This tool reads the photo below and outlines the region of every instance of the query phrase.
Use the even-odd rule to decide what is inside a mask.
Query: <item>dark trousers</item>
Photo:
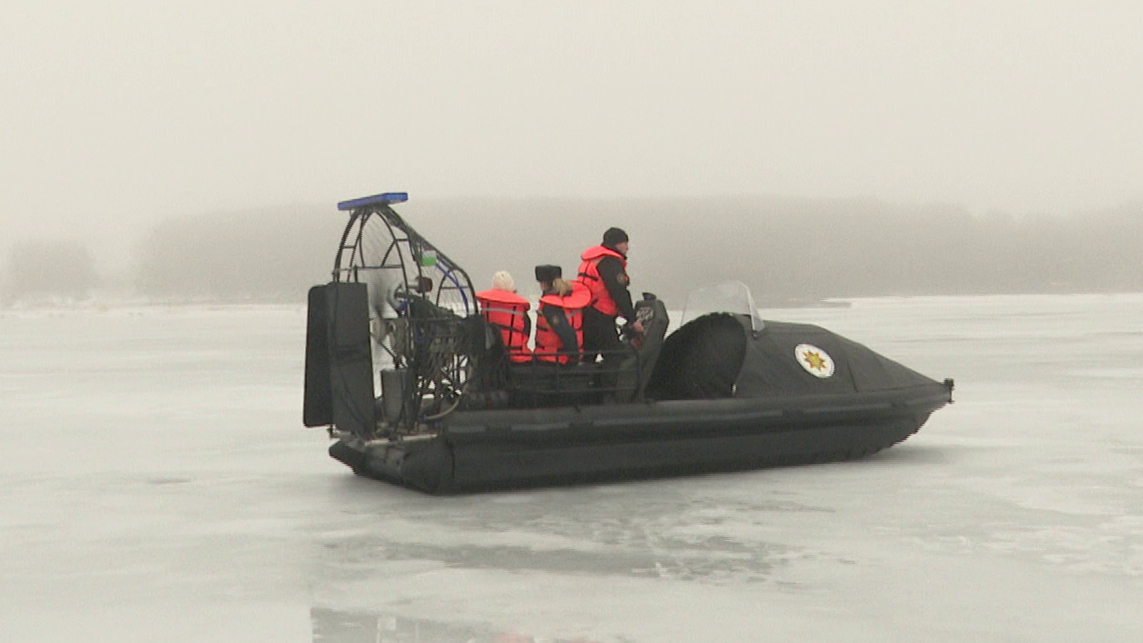
[[[585,352],[585,361],[593,362],[602,350],[603,357],[597,377],[596,385],[601,394],[601,402],[616,402],[629,401],[634,385],[628,386],[622,384],[621,371],[628,359],[634,355],[633,349],[621,341],[614,317],[606,315],[593,308],[589,308],[584,311],[583,320]],[[630,364],[631,368],[635,368],[635,364]]]
[[[593,307],[588,307],[583,312],[584,352],[584,361],[594,362],[601,351],[617,351],[622,350],[623,346],[619,338],[615,317],[604,314]]]

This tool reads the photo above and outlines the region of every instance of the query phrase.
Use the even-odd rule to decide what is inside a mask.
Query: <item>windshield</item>
[[[715,312],[727,312],[736,314],[749,315],[751,319],[752,331],[761,331],[764,326],[764,321],[760,318],[749,288],[741,282],[733,281],[694,290],[688,295],[682,317],[682,325],[705,314]]]

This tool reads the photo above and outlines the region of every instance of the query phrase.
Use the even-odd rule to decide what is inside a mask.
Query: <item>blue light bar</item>
[[[371,205],[385,205],[406,202],[408,199],[408,192],[389,192],[340,202],[337,204],[338,210],[342,211],[351,210]]]

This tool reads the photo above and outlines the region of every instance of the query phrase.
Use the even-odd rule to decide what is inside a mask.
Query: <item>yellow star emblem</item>
[[[803,354],[803,358],[809,365],[809,366],[815,370],[824,370],[826,362],[818,352],[808,351]]]

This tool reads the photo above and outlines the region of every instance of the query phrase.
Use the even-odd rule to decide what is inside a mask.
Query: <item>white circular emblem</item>
[[[794,350],[795,356],[798,362],[806,371],[815,376],[821,378],[827,378],[833,375],[835,370],[835,363],[825,350],[810,344],[798,344]]]

